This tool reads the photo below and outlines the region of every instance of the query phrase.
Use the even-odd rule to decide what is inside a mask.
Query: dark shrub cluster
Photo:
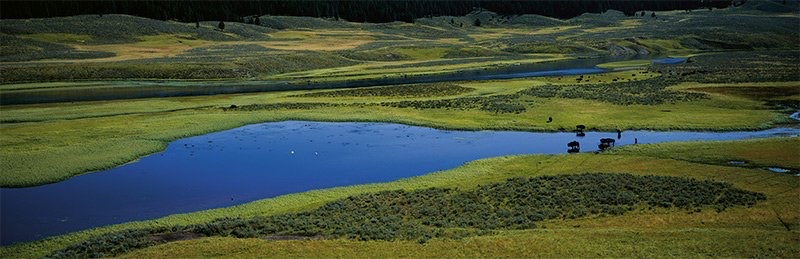
[[[468,190],[433,188],[409,191],[397,190],[357,195],[328,203],[314,210],[298,213],[245,219],[237,218],[223,218],[204,224],[163,228],[125,231],[103,235],[71,246],[51,254],[51,257],[105,257],[117,255],[127,251],[170,241],[205,236],[259,237],[268,238],[276,236],[340,238],[363,240],[416,240],[422,243],[433,237],[457,238],[488,233],[500,229],[530,229],[535,227],[537,222],[550,219],[569,219],[593,215],[621,215],[636,208],[674,208],[690,210],[713,208],[719,211],[735,206],[748,206],[767,198],[763,194],[738,189],[727,183],[661,176],[637,176],[629,174],[587,173],[572,175],[546,176],[531,178],[513,178],[503,182],[480,186]]]
[[[116,54],[111,52],[91,51],[85,51],[77,50],[72,47],[62,44],[54,43],[22,38],[0,33],[0,62],[6,62],[23,61],[43,59],[87,59],[112,57]]]
[[[449,99],[429,100],[414,100],[394,102],[385,102],[380,105],[399,108],[432,109],[454,109],[461,110],[478,109],[496,113],[514,113],[518,114],[526,111],[526,108],[518,98],[518,95],[504,95],[473,97],[465,97]]]
[[[429,84],[397,85],[398,86],[377,87],[350,89],[333,91],[310,93],[309,94],[297,95],[294,97],[422,97],[445,96],[463,94],[474,90],[473,88],[469,88],[449,83],[431,83]]]
[[[654,65],[652,69],[660,72],[667,77],[679,78],[683,81],[693,81],[707,83],[754,82],[797,81],[800,77],[800,51],[754,51],[752,52],[727,52],[702,55],[690,58],[690,62],[684,64],[668,65]]]
[[[671,103],[701,99],[707,97],[701,93],[694,93],[673,91],[665,89],[676,82],[671,81],[658,78],[653,79],[627,82],[596,84],[557,86],[548,85],[530,88],[520,92],[520,94],[546,98],[555,97],[574,99],[579,99],[596,100],[621,105],[656,105],[666,103]]]
[[[221,108],[225,111],[246,111],[269,110],[278,110],[282,109],[287,110],[291,109],[302,110],[312,109],[326,107],[331,107],[336,106],[336,104],[326,103],[303,103],[289,102],[287,103],[281,103],[259,104],[242,105],[242,106],[233,105],[226,107]]]
[[[3,66],[3,75],[0,79],[0,83],[108,79],[209,79],[232,78],[250,78],[258,75],[283,73],[331,67],[348,66],[356,63],[337,55],[323,52],[303,51],[288,53],[281,53],[255,45],[239,45],[237,46],[220,46],[194,49],[173,57],[153,58],[121,61],[60,64],[45,63],[29,64],[8,64]],[[23,46],[12,49],[0,49],[0,60],[45,58],[95,58],[115,55],[113,53],[77,51],[64,47],[60,49],[50,47],[44,51],[29,51]],[[0,37],[0,43],[7,39],[15,40],[11,37]],[[60,45],[47,43],[53,46]]]
[[[55,64],[13,65],[3,67],[3,77],[0,77],[0,83],[25,82],[38,82],[72,80],[109,79],[211,79],[244,77],[248,76],[247,72],[227,64],[207,64],[147,63],[120,62],[98,63],[92,63]]]
[[[62,258],[99,258],[122,254],[134,250],[151,246],[158,244],[150,239],[150,236],[157,231],[146,229],[140,229],[138,230],[130,230],[107,234],[94,239],[81,242],[68,247],[63,250],[57,251],[47,257]]]

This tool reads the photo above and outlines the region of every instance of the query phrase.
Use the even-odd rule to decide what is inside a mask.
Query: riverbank
[[[794,199],[799,193],[797,176],[772,173],[766,170],[728,165],[715,165],[721,160],[759,161],[786,168],[799,168],[795,158],[799,155],[800,137],[725,142],[676,143],[653,145],[637,145],[634,151],[624,147],[614,152],[597,154],[513,156],[474,161],[455,169],[387,183],[351,186],[292,194],[227,208],[171,216],[155,220],[128,223],[79,232],[45,240],[0,248],[1,257],[42,257],[54,251],[96,235],[130,229],[203,223],[222,217],[241,217],[264,216],[308,210],[327,202],[358,194],[400,189],[410,190],[434,187],[458,188],[468,190],[482,184],[501,181],[513,177],[527,177],[588,172],[628,173],[636,175],[654,175],[677,176],[728,182],[739,188],[766,194],[768,200],[748,208],[740,208],[717,212],[712,210],[690,213],[679,210],[670,210],[612,216],[544,221],[537,229],[520,231],[501,231],[492,235],[462,239],[434,239],[423,245],[400,242],[361,242],[350,240],[309,240],[269,241],[256,239],[204,238],[149,248],[129,256],[204,256],[206,252],[257,246],[273,247],[276,256],[309,253],[310,247],[315,247],[315,254],[359,255],[366,256],[385,251],[401,252],[388,248],[397,245],[411,248],[415,255],[442,255],[439,250],[463,252],[463,256],[470,256],[526,253],[537,253],[546,246],[547,242],[531,246],[530,240],[564,240],[564,236],[575,236],[573,242],[561,243],[561,249],[554,251],[559,254],[586,249],[586,242],[592,240],[592,251],[604,255],[620,254],[619,247],[627,247],[622,253],[656,256],[669,252],[686,256],[699,255],[740,256],[757,255],[788,256],[797,252],[797,228],[800,223]],[[701,156],[694,163],[679,157],[692,157],[696,150],[707,150],[715,155],[712,160]],[[686,243],[681,239],[667,238],[677,233],[691,235],[694,241]],[[601,239],[583,237],[593,233],[605,233]],[[506,245],[493,249],[486,250],[479,247],[496,246],[498,241]],[[741,145],[754,152],[740,152],[733,149]],[[631,241],[640,245],[629,247]],[[179,245],[184,249],[172,249]]]

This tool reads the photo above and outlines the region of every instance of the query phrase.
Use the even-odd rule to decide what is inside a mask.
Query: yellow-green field
[[[517,176],[525,177],[590,172],[627,173],[638,175],[655,175],[678,176],[728,182],[739,188],[766,194],[768,199],[751,207],[732,208],[719,213],[711,209],[695,213],[677,209],[633,212],[620,216],[592,217],[569,220],[549,220],[537,225],[537,229],[527,230],[501,231],[493,235],[456,239],[433,239],[424,245],[401,241],[360,242],[351,240],[306,240],[272,241],[256,239],[206,238],[165,244],[130,253],[129,257],[265,256],[351,256],[368,257],[402,255],[419,257],[454,256],[466,257],[487,256],[593,256],[700,257],[712,256],[729,257],[765,256],[770,257],[792,257],[798,253],[800,216],[796,198],[800,193],[800,179],[791,175],[772,173],[763,169],[714,164],[719,159],[757,161],[788,168],[797,168],[799,137],[740,141],[679,143],[655,145],[643,145],[600,154],[510,156],[478,160],[454,169],[387,183],[351,186],[291,194],[232,207],[170,216],[160,219],[109,226],[23,244],[0,248],[0,256],[19,258],[38,257],[96,235],[127,229],[200,223],[223,217],[244,217],[273,215],[310,209],[330,201],[362,193],[399,189],[411,190],[433,187],[446,187],[467,189]],[[715,159],[699,158],[692,162],[672,157],[692,157],[696,149],[714,150]],[[762,150],[770,155],[756,155],[752,152],[737,151],[738,144]]]

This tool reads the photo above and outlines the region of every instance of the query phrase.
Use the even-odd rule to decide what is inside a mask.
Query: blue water
[[[316,189],[367,183],[384,182],[452,168],[476,159],[505,155],[538,153],[549,154],[566,153],[568,141],[579,140],[584,152],[597,150],[600,138],[617,138],[617,132],[587,132],[585,137],[579,138],[573,133],[547,133],[480,131],[475,132],[451,131],[384,123],[335,123],[286,121],[251,125],[220,132],[178,140],[169,144],[165,151],[145,157],[136,162],[100,172],[78,176],[65,181],[36,187],[0,189],[0,241],[5,245],[116,223],[157,218],[167,215],[229,206],[264,198]],[[617,146],[631,144],[637,139],[639,143],[696,140],[724,140],[799,134],[799,129],[779,128],[755,132],[729,132],[725,133],[625,131],[616,142]]]

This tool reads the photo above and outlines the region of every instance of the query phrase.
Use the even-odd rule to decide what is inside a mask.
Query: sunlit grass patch
[[[181,241],[143,249],[121,256],[125,258],[173,257],[211,257],[221,255],[237,257],[305,257],[311,255],[315,257],[348,257],[363,258],[368,257],[465,258],[506,256],[515,258],[538,257],[584,257],[588,255],[603,257],[659,257],[667,254],[679,257],[701,257],[711,255],[725,257],[755,257],[762,256],[789,257],[798,252],[793,246],[796,239],[791,232],[753,231],[704,230],[694,229],[669,231],[617,230],[575,228],[571,229],[550,229],[509,232],[494,236],[483,236],[458,240],[446,239],[435,239],[423,244],[411,241],[371,241],[367,242],[343,239],[331,240],[300,240],[272,241],[254,238],[244,239],[225,237],[213,237],[187,241]]]
[[[800,169],[800,138],[794,137],[792,138],[780,138],[734,141],[726,141],[699,143],[666,143],[641,146],[633,145],[615,149],[611,152],[622,154],[631,154],[690,161],[694,162],[724,165],[730,165],[761,168],[776,166],[788,168]],[[745,164],[731,163],[737,161]]]
[[[633,60],[619,61],[611,62],[600,64],[597,65],[597,67],[609,69],[623,68],[636,67],[643,67],[651,64],[650,60],[643,59],[645,60]]]
[[[293,96],[296,97],[423,97],[444,96],[464,94],[475,90],[475,89],[463,87],[455,84],[445,83],[432,83],[430,84],[420,84],[378,87],[328,91],[324,91]]]

